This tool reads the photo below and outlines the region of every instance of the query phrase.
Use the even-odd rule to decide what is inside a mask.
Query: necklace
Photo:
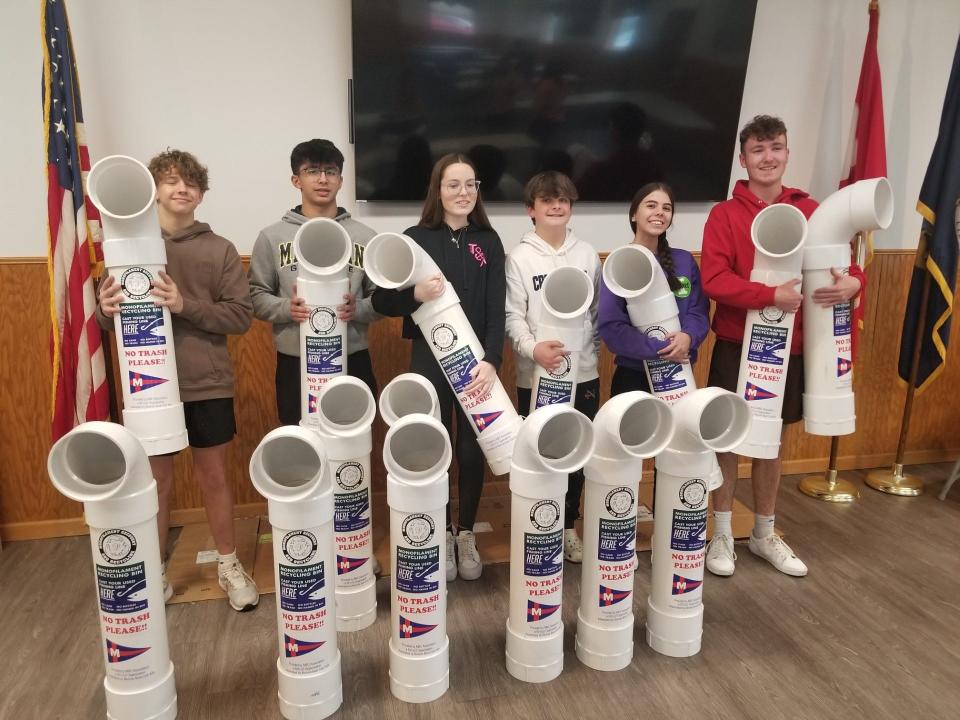
[[[465,227],[462,227],[455,235],[453,230],[451,228],[451,235],[450,240],[459,250],[460,246],[460,242],[464,233]]]

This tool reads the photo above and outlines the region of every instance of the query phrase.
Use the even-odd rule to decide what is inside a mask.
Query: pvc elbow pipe
[[[852,322],[852,304],[848,302],[828,307],[814,304],[811,291],[804,296],[804,355],[805,389],[803,400],[805,431],[811,434],[833,436],[854,433],[856,416],[853,389]],[[814,213],[809,222],[809,232],[803,264],[804,285],[809,289],[831,286],[834,281],[829,269],[836,268],[843,273],[850,262],[851,253],[849,241],[857,233],[886,228],[891,224],[894,208],[892,190],[885,177],[854,183],[829,196]]]
[[[564,496],[567,484],[567,474],[584,466],[594,449],[594,427],[586,417],[568,405],[550,405],[535,410],[523,423],[517,438],[510,477],[511,501],[510,599],[508,619],[506,625],[506,668],[513,677],[528,682],[546,682],[557,677],[563,669],[563,627],[561,609],[563,568]]]
[[[87,179],[88,194],[100,213],[104,237],[103,248],[106,270],[117,279],[122,291],[120,312],[114,315],[115,338],[123,390],[123,422],[138,438],[150,456],[182,450],[188,444],[175,359],[171,316],[168,308],[157,306],[151,293],[153,282],[166,267],[166,253],[155,205],[156,187],[149,170],[134,158],[117,155],[103,158],[92,167]]]
[[[470,420],[479,445],[494,475],[503,475],[510,469],[510,458],[520,419],[498,376],[491,390],[482,395],[464,390],[471,382],[470,372],[484,357],[484,350],[464,313],[452,285],[447,281],[442,296],[421,305],[411,316],[423,335],[465,414]],[[428,254],[409,237],[394,233],[380,233],[369,242],[364,253],[364,270],[374,283],[387,289],[403,289],[440,271]]]
[[[751,413],[744,398],[719,388],[711,387],[692,392],[673,407],[677,428],[671,443],[657,458],[656,511],[652,544],[651,589],[647,604],[647,644],[656,651],[672,657],[687,657],[700,652],[703,623],[702,591],[708,499],[710,476],[718,471],[715,453],[728,451],[739,446],[747,435],[751,422]]]
[[[399,418],[412,414],[420,414],[429,415],[440,421],[439,401],[434,386],[423,376],[416,373],[405,373],[399,375],[384,387],[379,398],[379,408],[381,416],[388,427],[392,426]]]
[[[581,601],[577,616],[576,653],[581,662],[594,669],[604,671],[620,670],[630,664],[633,656],[634,616],[632,612],[636,545],[637,497],[644,459],[655,456],[665,449],[674,434],[674,418],[667,403],[643,392],[636,391],[615,396],[602,406],[593,421],[596,446],[584,469],[586,478],[584,494],[584,554],[581,578]]]
[[[55,487],[67,497],[84,503],[85,518],[89,528],[97,592],[102,645],[101,652],[105,668],[104,688],[109,717],[126,720],[145,717],[172,720],[178,714],[173,664],[170,660],[161,574],[161,560],[157,527],[158,501],[156,487],[145,451],[132,432],[117,424],[91,421],[75,428],[53,445],[48,456],[48,472]]]
[[[375,400],[363,380],[348,376],[339,376],[326,383],[319,396],[317,416],[320,426],[318,431],[326,446],[328,469],[332,480],[334,497],[334,544],[336,551],[336,611],[338,632],[355,631],[370,626],[376,618],[376,579],[373,568],[373,542],[371,476],[372,425],[376,410]]]
[[[749,434],[743,445],[735,450],[739,454],[756,458],[775,458],[779,455],[782,424],[781,413],[796,313],[786,313],[775,306],[769,306],[762,309],[747,311],[738,380],[738,394],[747,400],[754,418]],[[751,281],[771,286],[777,286],[801,275],[804,245],[808,232],[806,217],[797,208],[784,204],[775,204],[765,208],[755,217],[751,227],[751,237],[756,250]]]
[[[256,490],[268,500],[268,513],[272,528],[275,586],[277,590],[278,662],[278,700],[281,713],[287,720],[320,719],[333,714],[342,704],[341,660],[333,614],[334,594],[333,495],[323,443],[316,433],[300,426],[283,426],[268,433],[255,450],[250,461],[250,476]]]
[[[393,695],[406,702],[417,703],[429,702],[442,696],[449,687],[449,643],[446,631],[445,510],[449,494],[447,472],[453,454],[447,432],[438,419],[422,414],[410,414],[396,420],[387,432],[383,448],[384,462],[388,470],[387,481],[388,503],[390,507],[391,577],[391,627],[389,646],[390,687]]]
[[[308,319],[300,324],[301,415],[304,425],[317,428],[317,399],[324,383],[347,372],[347,323],[338,318],[337,307],[344,302],[343,296],[350,293],[348,267],[354,244],[346,231],[337,221],[327,218],[315,218],[307,221],[297,230],[293,245],[298,264],[297,292],[305,300],[310,312]]]
[[[578,268],[567,266],[556,268],[548,273],[541,287],[541,310],[537,321],[536,342],[555,340],[561,342],[568,351],[559,370],[548,371],[536,363],[531,384],[532,389],[530,412],[545,405],[560,403],[574,404],[578,378],[579,356],[586,336],[585,318],[594,300],[594,287],[588,275]]]
[[[606,285],[614,294],[625,299],[631,323],[641,332],[656,340],[664,340],[669,333],[681,331],[679,315],[675,297],[671,291],[666,277],[655,255],[643,246],[632,244],[620,247],[610,253],[603,265],[603,278]],[[648,381],[654,395],[672,404],[696,388],[691,364],[656,359],[643,362]]]

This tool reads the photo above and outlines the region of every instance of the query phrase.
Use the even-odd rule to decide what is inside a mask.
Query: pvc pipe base
[[[854,396],[851,391],[843,395],[834,397],[813,395],[814,394],[803,393],[804,421],[805,431],[810,434],[825,436],[835,436],[851,434],[856,430],[856,420]]]
[[[671,657],[690,657],[700,652],[701,646],[703,622],[703,608],[701,604],[694,613],[681,615],[657,609],[648,598],[646,623],[647,631],[647,644],[658,653]]]
[[[745,442],[732,451],[739,455],[754,458],[773,459],[779,457],[781,441],[781,434],[783,423],[781,418],[767,418],[753,416],[749,433]]]
[[[134,434],[142,444],[148,456],[155,456],[182,450],[188,446],[188,438],[185,425],[183,403],[152,409],[137,410],[125,408],[122,412],[124,426]]]
[[[171,661],[165,675],[153,687],[125,693],[122,688],[113,688],[110,678],[104,678],[108,720],[174,720],[177,716],[177,699],[174,676],[174,667]]]
[[[449,689],[449,640],[445,639],[442,649],[432,655],[421,657],[413,657],[396,652],[392,640],[389,644],[390,662],[389,672],[391,693],[400,700],[411,703],[424,703],[433,701],[441,697]]]
[[[278,701],[281,714],[288,720],[321,720],[335,713],[342,704],[341,664],[339,650],[335,661],[326,669],[317,673],[306,675],[294,675],[284,669],[279,657],[277,661],[278,679]]]
[[[586,666],[599,671],[617,671],[625,668],[631,663],[633,656],[633,616],[617,627],[603,627],[586,622],[578,609],[578,618],[575,647],[578,659]]]
[[[562,630],[549,637],[536,639],[523,637],[512,630],[508,620],[506,639],[506,668],[513,677],[522,681],[534,683],[550,682],[561,674],[563,667],[563,635]],[[544,657],[556,659],[546,664],[541,662]]]
[[[336,605],[337,609],[336,626],[338,632],[355,632],[366,628],[373,624],[376,619],[377,610],[375,585],[371,584],[369,588],[364,588],[361,592],[349,593],[337,593]],[[366,606],[368,609],[356,614],[340,614],[344,611],[350,612]],[[346,599],[341,597],[346,594]]]

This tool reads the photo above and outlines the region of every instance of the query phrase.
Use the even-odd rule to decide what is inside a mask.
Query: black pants
[[[278,352],[275,380],[278,416],[282,425],[298,425],[301,419],[301,380],[299,356],[291,356]],[[347,355],[347,374],[362,380],[370,389],[375,399],[379,397],[370,354],[366,348]]]
[[[579,514],[584,481],[584,474],[582,469],[568,475],[568,487],[565,497],[565,506],[564,525],[565,529],[572,529]],[[599,408],[599,378],[577,384],[574,407],[592,421]],[[531,399],[531,389],[517,387],[517,394],[519,411],[521,415],[528,415]]]
[[[418,338],[413,343],[411,356],[410,371],[424,376],[436,389],[440,406],[441,422],[450,436],[458,466],[459,509],[457,527],[472,531],[475,523],[482,492],[486,462],[470,420],[464,413],[439,365],[425,342]],[[447,509],[447,524],[452,527],[449,503]],[[454,416],[457,420],[454,429]]]
[[[632,391],[641,391],[653,394],[645,372],[643,371],[621,366],[616,366],[611,385],[611,397],[624,393]],[[656,466],[654,468],[653,489],[653,493],[651,501],[651,511],[655,513],[656,482],[657,476]]]

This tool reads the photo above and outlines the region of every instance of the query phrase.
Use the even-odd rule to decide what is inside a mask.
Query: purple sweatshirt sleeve
[[[633,326],[627,313],[625,300],[613,294],[601,279],[598,312],[598,332],[610,351],[616,355],[641,360],[658,359],[657,351],[667,346],[668,342],[650,338]]]
[[[691,292],[686,301],[684,310],[680,318],[682,332],[687,333],[691,338],[691,351],[697,350],[705,339],[709,331],[709,301],[703,291],[699,270],[691,255],[689,277],[691,284]]]

